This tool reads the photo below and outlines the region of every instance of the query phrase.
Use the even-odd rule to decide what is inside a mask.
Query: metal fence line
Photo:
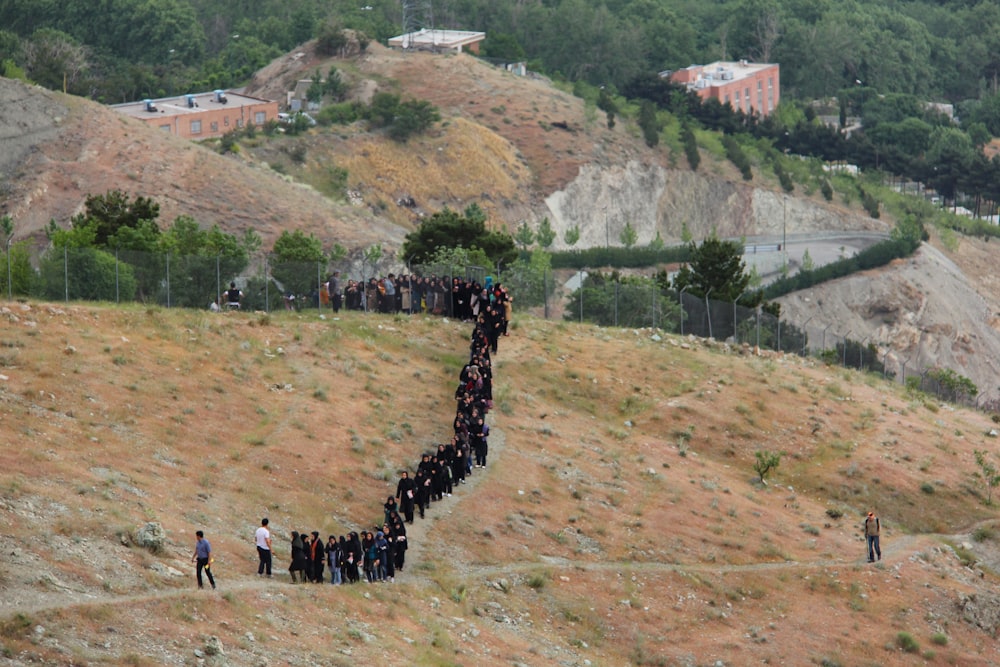
[[[540,309],[544,319],[551,319],[556,298],[566,298],[565,318],[605,326],[655,329],[814,357],[845,367],[874,372],[951,401],[979,407],[977,397],[957,394],[930,375],[931,368],[918,367],[911,359],[897,359],[895,372],[888,371],[889,347],[851,340],[852,331],[837,332],[833,323],[811,325],[814,315],[800,325],[755,308],[695,295],[683,290],[663,289],[652,281],[624,281],[582,269],[575,273],[580,284],[565,297],[556,297],[552,272],[532,272],[516,265],[496,269],[470,265],[409,265],[400,285],[407,312],[426,312],[450,317],[456,315],[455,280],[485,283],[488,277],[507,286],[519,309]],[[243,293],[241,309],[268,312],[285,309],[322,309],[332,307],[325,290],[334,268],[329,262],[284,262],[266,254],[238,264],[224,256],[161,255],[131,251],[116,251],[113,255],[90,248],[55,248],[31,259],[30,276],[22,266],[15,275],[8,246],[6,278],[8,301],[20,295],[49,300],[131,302],[203,309],[214,303],[220,305],[230,281]],[[371,313],[379,302],[377,266],[361,265],[359,279],[343,276],[340,283],[345,296],[353,285],[357,299],[344,299],[344,306]],[[832,347],[826,346],[830,331]]]

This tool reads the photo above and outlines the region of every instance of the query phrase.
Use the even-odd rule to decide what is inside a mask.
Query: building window
[[[768,88],[769,90],[773,90],[773,78],[769,78],[768,81]]]
[[[740,93],[737,89],[734,94],[734,107],[737,111],[741,110],[741,100]]]
[[[192,120],[190,124],[190,130],[192,135],[200,134],[202,131],[202,124],[200,120]]]
[[[172,129],[170,124],[166,124],[164,125],[160,125],[159,128],[160,130],[165,131],[169,133]]]
[[[210,125],[211,131],[211,132],[216,133],[219,131],[219,125],[217,121],[212,121]]]
[[[242,128],[243,126],[243,119],[241,118],[237,118],[236,121],[236,127],[238,128]]]
[[[255,120],[255,124],[259,125],[263,125],[266,121],[266,112],[262,111],[257,111],[254,116]]]
[[[227,127],[231,124],[230,123],[228,116],[225,116],[224,119],[224,126]]]

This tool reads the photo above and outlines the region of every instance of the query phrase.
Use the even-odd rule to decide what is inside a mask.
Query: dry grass
[[[44,664],[159,664],[187,659],[213,635],[220,637],[230,661],[249,665],[266,654],[346,665],[348,659],[424,665],[512,662],[543,665],[589,660],[594,664],[774,663],[909,664],[890,647],[899,632],[908,632],[924,647],[946,626],[948,646],[935,646],[936,660],[979,665],[999,659],[988,634],[959,619],[953,596],[993,582],[973,576],[929,531],[963,542],[962,532],[992,515],[975,494],[972,453],[991,424],[984,414],[919,407],[890,384],[793,358],[741,358],[723,349],[682,349],[672,337],[658,343],[632,333],[522,318],[496,358],[496,394],[509,409],[495,412],[491,465],[414,528],[420,539],[395,587],[296,587],[257,579],[250,536],[262,513],[269,515],[278,542],[278,573],[288,557],[284,542],[290,529],[338,534],[374,523],[401,467],[413,464],[417,453],[449,438],[453,382],[466,350],[467,326],[431,318],[386,318],[353,314],[321,322],[312,314],[274,314],[267,324],[252,315],[31,304],[0,326],[4,350],[16,350],[0,389],[0,420],[23,444],[0,447],[5,554],[2,650]],[[196,528],[205,529],[216,550],[221,594],[194,594],[188,557]],[[865,565],[858,518],[872,506],[886,525],[883,564]],[[129,545],[129,536],[147,520],[163,523],[170,540],[157,556]],[[767,487],[757,484],[751,466],[757,448],[784,452]],[[980,540],[973,548],[989,573],[996,565],[994,540]],[[931,478],[934,495],[919,490]]]

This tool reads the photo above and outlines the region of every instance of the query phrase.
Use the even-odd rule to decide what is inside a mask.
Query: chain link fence
[[[934,368],[924,368],[893,353],[886,342],[852,339],[853,331],[838,331],[835,323],[812,323],[812,317],[800,326],[763,310],[692,294],[665,288],[652,279],[576,271],[559,286],[551,270],[536,270],[520,262],[506,268],[465,265],[410,265],[394,281],[394,292],[389,299],[380,287],[387,273],[363,261],[341,271],[339,306],[349,310],[418,313],[468,317],[466,283],[502,282],[514,298],[516,306],[550,320],[555,317],[605,326],[654,329],[822,358],[829,363],[880,374],[945,400],[980,407],[976,388]],[[0,264],[0,291],[10,299],[23,296],[53,301],[139,302],[167,307],[208,308],[215,304],[224,307],[231,282],[241,294],[240,308],[255,311],[330,309],[334,304],[326,288],[337,266],[329,262],[291,262],[267,255],[247,258],[177,254],[165,255],[128,251],[108,252],[90,248],[60,248],[32,257],[8,248],[5,267]]]

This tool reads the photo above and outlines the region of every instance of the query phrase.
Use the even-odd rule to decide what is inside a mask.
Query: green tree
[[[94,224],[95,235],[94,243],[101,247],[111,248],[115,239],[120,241],[128,237],[118,235],[124,229],[138,230],[142,228],[144,233],[155,235],[160,232],[156,224],[160,212],[159,204],[150,198],[140,196],[130,199],[128,194],[121,190],[115,189],[103,194],[86,196],[84,212],[73,217],[70,221],[74,227]]]
[[[159,302],[184,307],[201,308],[220,292],[229,281],[245,269],[249,260],[247,248],[236,236],[225,232],[217,225],[204,229],[191,216],[178,216],[162,234],[160,241],[160,254],[169,260],[169,296],[164,285],[158,296]],[[254,304],[249,294],[244,306],[255,307],[261,304]]]
[[[473,214],[471,218],[451,210],[446,208],[426,218],[416,230],[407,235],[402,248],[402,256],[406,261],[420,264],[427,263],[438,247],[460,247],[468,249],[478,248],[484,251],[492,264],[499,262],[510,265],[517,257],[517,251],[513,237],[505,231],[496,231],[487,229],[484,218]]]
[[[284,230],[275,242],[272,250],[271,273],[284,292],[298,295],[309,294],[313,288],[318,287],[317,281],[326,271],[326,256],[323,250],[321,241],[311,233],[307,235],[300,230],[291,232]]]
[[[619,240],[626,249],[631,249],[636,243],[638,239],[638,234],[630,222],[627,222],[619,235]]]
[[[710,296],[716,300],[732,302],[745,291],[749,283],[749,277],[745,271],[745,265],[742,259],[743,247],[737,242],[720,240],[713,234],[700,245],[689,244],[691,256],[690,262],[682,266],[675,277],[673,283],[674,289],[680,290],[686,287],[691,294],[702,297]]]
[[[580,240],[580,229],[578,224],[565,230],[563,239],[566,244],[572,247]]]
[[[388,128],[388,136],[396,141],[404,143],[413,135],[423,133],[441,119],[438,109],[425,100],[407,100],[399,104],[394,117]]]
[[[535,238],[540,248],[545,249],[549,248],[555,242],[556,234],[552,227],[548,217],[543,217],[535,234]]]
[[[781,453],[769,451],[757,450],[755,453],[755,461],[753,467],[754,471],[759,475],[760,482],[766,485],[765,478],[771,471],[777,469],[780,463]]]
[[[1000,482],[1000,471],[995,463],[991,454],[985,450],[974,450],[974,455],[976,463],[979,468],[978,472],[974,473],[974,477],[980,480],[986,490],[986,496],[985,505],[992,505],[992,491]]]
[[[514,235],[514,240],[521,246],[522,250],[526,250],[535,240],[535,234],[526,221],[522,221],[518,227]]]
[[[645,143],[651,148],[657,146],[659,142],[659,134],[661,129],[661,125],[657,116],[655,104],[648,100],[643,100],[640,105],[638,120],[639,125],[643,135]]]

